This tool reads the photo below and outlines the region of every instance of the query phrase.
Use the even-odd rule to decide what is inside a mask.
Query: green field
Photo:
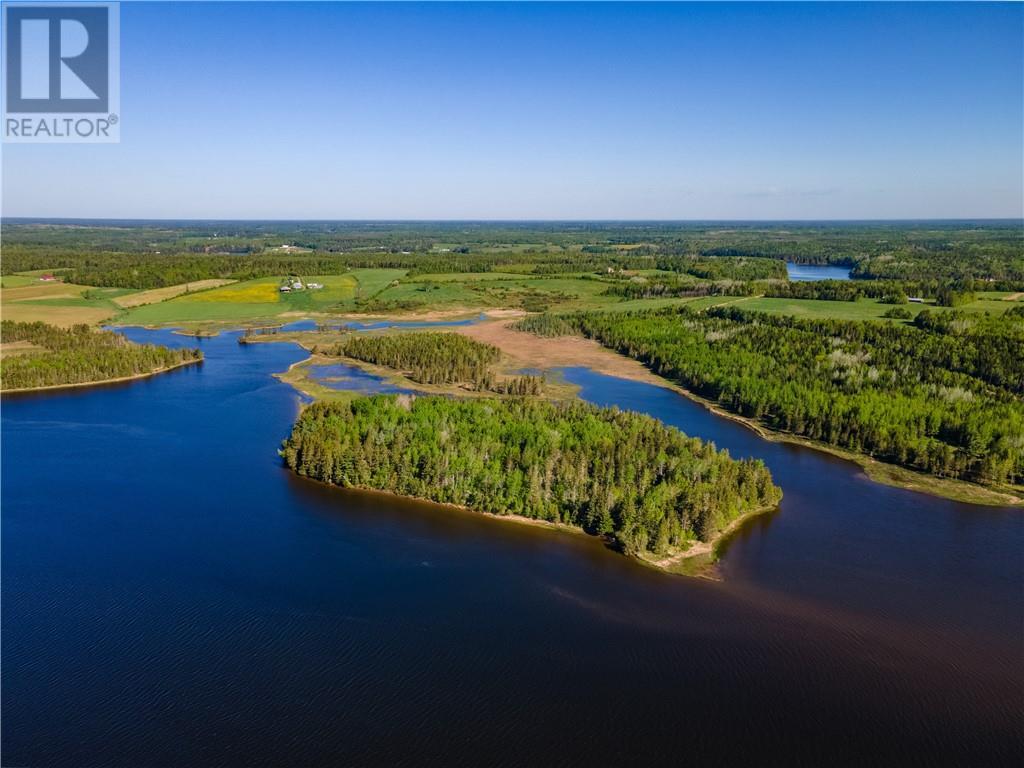
[[[747,310],[809,318],[830,318],[848,320],[880,320],[893,305],[885,304],[873,299],[863,299],[853,302],[760,297],[735,300],[737,306]],[[956,308],[956,310],[971,313],[988,312],[992,314],[1001,314],[1020,303],[1003,300],[1007,293],[981,293],[976,301]],[[914,303],[902,305],[915,315],[924,308],[934,311],[953,311],[953,308],[936,306],[931,301],[922,304]],[[708,304],[722,304],[721,297],[717,297],[715,302],[708,300]]]
[[[178,296],[164,301],[123,310],[111,300],[137,291],[123,288],[93,288],[62,283],[40,283],[36,274],[22,273],[2,277],[6,304],[16,300],[23,315],[31,307],[60,309],[64,315],[76,308],[92,310],[95,314],[81,315],[84,321],[95,322],[103,309],[119,323],[146,325],[182,323],[271,321],[286,313],[375,313],[461,309],[516,308],[531,311],[636,311],[685,304],[695,309],[734,304],[748,310],[810,318],[830,318],[850,320],[880,320],[893,306],[866,297],[854,302],[806,299],[728,296],[628,299],[606,293],[611,281],[587,272],[543,276],[518,273],[513,265],[504,271],[440,273],[409,276],[407,269],[359,268],[340,275],[302,276],[302,281],[322,283],[323,289],[280,292],[281,276],[259,278]],[[974,302],[958,307],[959,312],[1002,314],[1023,300],[1007,301],[1012,293],[982,291]],[[929,302],[903,305],[914,314],[924,308],[950,312]],[[648,277],[664,274],[661,270],[639,270]]]
[[[542,304],[552,309],[567,310],[597,309],[621,301],[619,297],[602,295],[609,288],[605,282],[573,276],[535,277],[505,273],[453,273],[441,275],[423,275],[404,279],[380,292],[376,298],[379,303],[409,307],[416,306],[424,309],[454,307],[530,307]]]
[[[18,275],[7,275],[0,278],[0,287],[7,288],[22,287],[39,283],[38,278],[26,275],[16,274]]]
[[[358,284],[358,298],[363,299],[372,298],[394,281],[400,279],[406,275],[408,270],[402,269],[354,269],[349,274],[355,278]]]
[[[340,275],[302,276],[303,282],[315,282],[323,285],[323,289],[280,292],[281,277],[269,277],[245,281],[209,290],[180,296],[163,302],[141,306],[127,311],[118,321],[127,324],[149,325],[182,322],[220,322],[270,320],[285,313],[303,313],[350,312],[355,310],[357,297],[378,292],[393,280],[401,277],[406,270],[380,269],[363,269]]]

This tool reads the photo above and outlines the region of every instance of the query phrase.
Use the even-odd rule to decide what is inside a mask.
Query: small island
[[[0,380],[0,391],[8,393],[103,384],[145,377],[202,361],[202,352],[197,349],[171,349],[163,346],[133,344],[119,334],[109,331],[94,331],[85,323],[62,329],[42,322],[19,322],[4,320],[0,326],[0,354],[2,358],[2,376]]]
[[[691,553],[706,554],[714,541],[742,517],[775,508],[783,495],[760,460],[735,460],[709,443],[685,435],[648,416],[590,405],[579,401],[553,402],[530,398],[497,399],[375,395],[344,402],[316,402],[303,411],[281,451],[286,464],[300,475],[343,487],[375,490],[467,508],[476,511],[573,527],[606,538],[625,553],[670,570]]]

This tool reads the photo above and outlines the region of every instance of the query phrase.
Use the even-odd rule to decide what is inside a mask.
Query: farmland
[[[160,288],[130,293],[114,299],[115,304],[126,309],[144,305],[162,302],[178,296],[219,287],[230,284],[232,280],[210,279]]]
[[[667,383],[638,362],[581,337],[542,338],[515,331],[510,324],[526,314],[555,329],[583,313],[592,327],[617,327],[633,315],[653,325],[652,312],[713,316],[725,309],[744,311],[749,334],[776,320],[839,324],[853,335],[884,327],[894,332],[959,334],[978,323],[985,329],[1009,313],[1006,332],[1012,334],[1024,309],[1024,244],[1018,228],[997,224],[961,229],[952,224],[921,230],[907,224],[814,228],[740,225],[725,229],[678,225],[564,227],[559,225],[401,225],[374,227],[340,224],[329,229],[297,224],[292,245],[260,228],[249,230],[240,225],[232,238],[204,235],[202,224],[185,232],[139,228],[67,230],[14,225],[0,296],[5,319],[71,325],[172,326],[195,335],[213,335],[227,328],[277,326],[307,318],[322,327],[247,341],[296,340],[315,354],[283,377],[318,398],[337,400],[342,396],[308,377],[310,368],[346,346],[346,321],[445,321],[485,316],[485,320],[456,330],[502,350],[494,373],[504,382],[518,371],[577,365],[641,381]],[[901,443],[902,432],[865,452],[887,451],[888,474],[927,476],[936,493],[980,500],[996,491],[969,490],[959,477],[1017,493],[1011,434],[998,438],[1009,453],[993,465],[981,464],[955,437],[948,457],[927,427]],[[408,390],[473,397],[480,393],[416,380],[353,354],[345,359]],[[858,279],[790,282],[782,258],[801,265],[805,273],[825,264],[848,269]],[[862,437],[853,431],[833,439],[794,435],[861,460]],[[949,391],[978,399],[991,394],[981,385],[955,383]],[[547,398],[572,397],[572,386],[548,383]],[[883,354],[877,339],[855,353],[867,360]],[[788,423],[766,425],[780,434],[801,432]],[[939,362],[933,380],[957,378]],[[917,405],[935,400],[929,392],[914,391]],[[688,389],[698,390],[700,381],[677,376]],[[4,354],[22,357],[26,350],[10,347]],[[1017,393],[998,396],[1017,401]]]

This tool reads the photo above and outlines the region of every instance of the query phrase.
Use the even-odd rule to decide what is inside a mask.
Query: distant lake
[[[794,281],[846,280],[850,280],[850,267],[830,265],[806,265],[787,262],[786,266],[789,280]]]
[[[238,345],[238,332],[196,340],[165,331],[125,330],[131,340],[203,348],[205,363],[129,384],[3,398],[2,673],[4,766],[408,766],[661,765],[1014,764],[1022,748],[1021,584],[1024,580],[1024,513],[938,499],[869,482],[856,465],[813,450],[769,441],[667,389],[570,368],[562,372],[590,402],[644,411],[742,456],[762,457],[786,494],[779,511],[750,520],[724,548],[720,582],[665,575],[611,551],[594,538],[536,528],[394,497],[341,490],[298,477],[285,468],[276,452],[305,399],[272,375],[309,355],[292,343]],[[318,370],[325,380],[369,390],[385,383],[342,365]]]

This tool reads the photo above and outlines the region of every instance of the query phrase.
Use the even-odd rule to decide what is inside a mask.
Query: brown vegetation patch
[[[12,302],[39,299],[80,298],[82,293],[88,287],[58,282],[51,282],[32,285],[4,288],[0,292],[3,302]]]
[[[482,342],[494,345],[524,368],[586,367],[608,375],[665,386],[666,382],[651,372],[640,363],[611,351],[592,340],[574,336],[546,338],[510,329],[515,318],[460,327],[458,332]]]
[[[113,308],[39,305],[16,302],[8,303],[5,299],[0,313],[3,319],[22,322],[32,322],[39,321],[59,327],[68,327],[82,323],[92,325],[103,322],[116,314]]]

